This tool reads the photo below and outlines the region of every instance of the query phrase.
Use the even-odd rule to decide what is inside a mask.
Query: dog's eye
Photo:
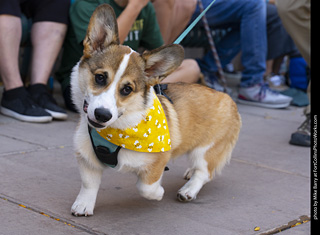
[[[107,78],[107,74],[95,74],[95,80],[96,84],[97,84],[101,86],[105,86],[106,84]]]
[[[129,95],[132,91],[132,87],[131,87],[127,85],[125,86],[120,90],[120,94],[124,96],[125,96]]]

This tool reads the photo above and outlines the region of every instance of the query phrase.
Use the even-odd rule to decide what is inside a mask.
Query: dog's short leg
[[[141,178],[139,178],[137,183],[137,187],[139,191],[140,195],[147,199],[152,200],[156,200],[160,201],[162,198],[164,194],[164,190],[162,186],[161,185],[161,181],[162,175],[157,181],[151,184],[148,184],[144,182],[143,181]]]
[[[164,189],[161,185],[161,181],[164,170],[167,163],[170,158],[170,153],[162,153],[158,156],[157,156],[156,160],[142,171],[139,172],[138,177],[137,187],[139,191],[140,195],[150,200],[156,200],[160,201],[162,198],[164,193]]]
[[[186,180],[190,180],[195,171],[195,169],[188,168],[184,174],[183,178]]]
[[[179,190],[177,196],[180,201],[190,201],[197,198],[196,197],[197,195],[203,186],[205,184],[210,181],[209,174],[207,170],[207,167],[206,167],[202,169],[196,169],[193,174],[189,181]]]
[[[192,167],[188,169],[184,175],[185,179],[189,180],[178,192],[177,196],[179,201],[190,201],[196,198],[197,195],[203,186],[205,184],[210,181],[210,174],[208,170],[208,164],[205,158],[206,153],[210,149],[212,145],[211,145],[203,147],[199,147],[193,150],[189,155],[189,157],[192,163]]]
[[[103,169],[101,168],[94,168],[88,165],[88,163],[84,160],[79,157],[78,161],[80,173],[82,181],[81,189],[71,209],[71,213],[76,216],[88,216],[93,215],[93,212],[96,200],[97,195],[101,180]]]

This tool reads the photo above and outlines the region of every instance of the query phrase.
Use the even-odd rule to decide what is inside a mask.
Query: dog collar
[[[166,118],[161,104],[155,93],[154,95],[153,106],[148,110],[144,119],[137,125],[131,128],[128,128],[124,130],[115,128],[108,128],[96,131],[101,137],[115,145],[127,149],[140,152],[163,152],[167,151],[171,149],[171,143],[169,131]]]

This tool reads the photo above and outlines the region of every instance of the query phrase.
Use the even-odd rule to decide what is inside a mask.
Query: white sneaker
[[[244,104],[252,105],[261,107],[272,108],[285,108],[289,106],[292,100],[292,98],[288,96],[283,95],[275,91],[271,90],[267,84],[263,83],[264,84],[258,84],[251,87],[245,88],[239,88],[238,102]]]
[[[289,87],[285,85],[285,77],[281,75],[269,74],[271,75],[266,76],[265,80],[268,84],[272,90],[278,91],[280,92],[285,90],[289,88]]]

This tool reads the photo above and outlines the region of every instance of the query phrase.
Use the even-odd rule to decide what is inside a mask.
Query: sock
[[[31,85],[28,87],[28,91],[32,94],[47,92],[48,92],[47,86],[44,84],[38,83],[36,84]]]

